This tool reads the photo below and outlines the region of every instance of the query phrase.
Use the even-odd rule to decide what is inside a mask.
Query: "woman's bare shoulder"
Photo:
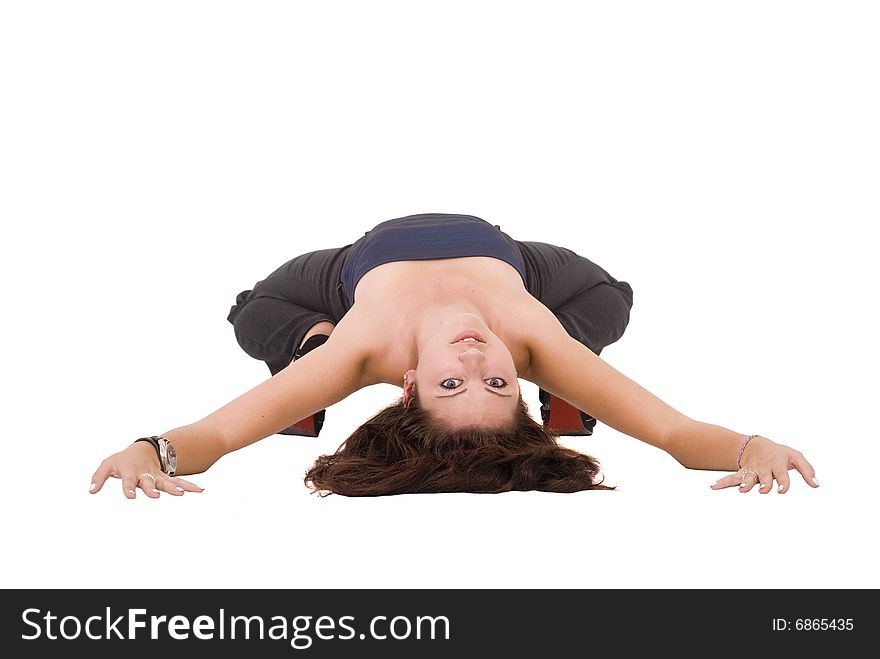
[[[355,303],[336,326],[331,336],[339,350],[343,351],[358,363],[361,376],[361,387],[387,382],[396,382],[388,375],[399,371],[401,375],[407,370],[406,361],[403,357],[403,351],[389,350],[389,335],[399,335],[399,330],[389,318],[388,310],[375,309]],[[400,366],[395,362],[402,360]],[[405,344],[406,340],[397,342]]]
[[[529,380],[533,361],[540,355],[542,346],[559,342],[560,338],[568,336],[566,331],[551,310],[528,293],[508,301],[503,318],[503,337],[510,347],[515,346],[526,355],[525,368],[519,371],[519,377]]]

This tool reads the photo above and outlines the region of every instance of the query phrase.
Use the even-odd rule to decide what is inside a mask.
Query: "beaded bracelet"
[[[754,434],[747,437],[743,442],[739,449],[737,459],[737,465],[738,469],[742,469],[741,460],[744,451],[749,442],[759,435]]]

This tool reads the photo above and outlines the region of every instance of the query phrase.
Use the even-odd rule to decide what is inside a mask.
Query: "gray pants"
[[[350,244],[342,247],[319,250],[300,255],[282,265],[250,289],[240,292],[226,319],[233,325],[237,341],[247,354],[267,363],[272,376],[287,366],[310,328],[320,321],[339,322],[350,307],[342,291],[341,272]],[[633,291],[629,284],[615,279],[598,265],[566,248],[539,242],[517,241],[526,267],[526,290],[553,312],[569,335],[598,355],[604,347],[618,340],[627,326],[633,301]]]

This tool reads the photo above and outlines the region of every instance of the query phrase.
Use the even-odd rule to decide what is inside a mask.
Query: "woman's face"
[[[465,426],[498,427],[510,421],[518,404],[519,385],[512,355],[504,343],[485,324],[480,317],[470,313],[460,313],[447,317],[420,348],[418,367],[408,373],[410,381],[414,378],[419,405],[450,426],[456,428]]]

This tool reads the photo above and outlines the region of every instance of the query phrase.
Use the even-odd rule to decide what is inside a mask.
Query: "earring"
[[[407,392],[408,378],[408,374],[404,374],[404,407],[408,409],[413,399],[412,391]]]

